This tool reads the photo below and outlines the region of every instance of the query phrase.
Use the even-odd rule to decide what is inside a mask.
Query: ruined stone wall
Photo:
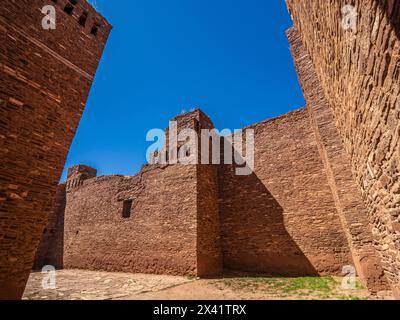
[[[243,130],[255,130],[255,171],[249,176],[237,175],[236,165],[195,164],[187,165],[154,164],[146,166],[134,177],[114,176],[95,178],[96,170],[82,165],[69,168],[66,186],[67,199],[65,209],[64,254],[64,268],[75,268],[114,271],[206,276],[212,276],[227,270],[283,276],[326,275],[341,274],[343,266],[354,265],[369,289],[374,292],[386,287],[380,262],[372,245],[372,238],[360,192],[353,180],[349,160],[333,121],[333,116],[320,86],[310,57],[306,52],[296,31],[292,29],[288,32],[293,54],[308,106],[277,118],[258,123]],[[202,111],[197,110],[172,119],[177,121],[177,133],[188,127],[197,131],[214,128],[210,119]],[[185,151],[185,144],[176,142],[175,148]],[[172,152],[169,143],[161,152]],[[202,145],[198,142],[196,152],[200,151]]]
[[[135,177],[112,176],[95,178],[84,181],[82,185],[68,189],[65,216],[64,267],[97,270],[148,273],[179,274],[196,275],[196,221],[197,217],[196,202],[196,166],[173,165],[164,167],[154,166],[146,167]],[[132,205],[129,218],[121,216],[125,200],[132,200]]]
[[[218,173],[216,165],[197,165],[197,208],[198,212],[197,217],[197,245],[198,267],[198,275],[203,277],[217,275],[221,273],[223,268],[222,259],[220,228],[220,222],[218,202],[218,194],[219,190],[218,183]]]
[[[375,244],[381,256],[386,275],[396,295],[400,297],[400,179],[400,108],[399,103],[400,81],[400,46],[399,35],[400,5],[399,1],[357,0],[350,2],[342,0],[287,0],[288,7],[306,50],[310,56],[325,97],[333,112],[334,118],[346,151],[350,158],[353,174],[362,194],[368,211],[367,216],[371,224]],[[347,4],[351,4],[355,7],[357,15],[355,29],[344,30],[342,23],[342,7]]]
[[[361,193],[353,177],[350,164],[350,159],[344,148],[338,131],[335,125],[332,111],[326,100],[310,57],[303,45],[297,30],[293,28],[288,31],[288,36],[294,61],[307,105],[311,120],[311,124],[315,134],[321,157],[324,163],[328,179],[343,228],[350,246],[356,269],[364,284],[372,291],[379,291],[387,288],[387,282],[384,276],[379,256],[373,246],[371,227],[368,220],[366,207],[362,200]]]
[[[86,1],[79,1],[71,14],[64,12],[65,0],[54,2],[39,0],[11,0],[2,2],[0,8],[0,212],[0,299],[13,299],[21,297],[34,260],[35,252],[46,224],[69,147],[85,105],[97,66],[111,27]],[[57,7],[56,30],[43,30],[41,8],[50,3]],[[79,16],[86,11],[88,15],[85,27],[79,23]],[[99,23],[97,34],[91,34],[93,23]]]
[[[262,122],[248,128],[255,130],[255,172],[249,176],[236,176],[233,166],[221,166],[219,179],[220,197],[220,211],[223,259],[224,268],[252,272],[264,273],[274,275],[300,276],[309,275],[340,274],[343,266],[353,264],[349,248],[343,231],[322,160],[319,155],[316,138],[312,129],[310,119],[306,109],[301,109],[280,117]]]
[[[146,166],[136,177],[115,176],[92,178],[94,170],[83,165],[70,168],[67,183],[67,201],[65,213],[64,267],[113,271],[208,276],[219,274],[224,269],[284,276],[340,274],[343,266],[354,264],[328,179],[324,164],[320,157],[317,140],[311,125],[311,119],[306,109],[301,109],[283,116],[259,123],[248,128],[255,130],[255,172],[249,176],[237,176],[233,165],[163,165],[159,164]],[[189,127],[197,130],[214,128],[211,121],[200,111],[177,117],[179,128]],[[129,217],[123,217],[124,203],[128,200],[133,201]]]
[[[139,174],[133,177],[112,176],[108,177],[91,178],[92,169],[85,166],[77,166],[70,169],[67,184],[67,203],[65,213],[65,236],[64,267],[69,268],[96,269],[100,270],[151,273],[209,276],[221,273],[222,263],[219,239],[220,235],[219,225],[217,171],[217,166],[187,165],[173,165],[159,164],[144,167]],[[214,128],[210,119],[197,109],[187,114],[176,117],[178,132],[187,127],[197,131],[207,128]],[[132,201],[131,216],[123,218],[122,213],[124,204],[127,200]],[[167,127],[167,141],[169,136]]]
[[[203,277],[221,274],[223,266],[222,262],[221,239],[220,221],[218,199],[219,195],[218,176],[219,165],[215,164],[198,164],[197,169],[197,239],[198,275]],[[215,129],[210,119],[202,113],[199,114],[199,122],[200,126],[197,130],[206,129]],[[210,148],[208,153],[209,163],[213,163],[211,154],[212,148],[212,144],[210,140]],[[201,144],[198,149],[201,150]],[[201,161],[200,156],[198,161]]]
[[[36,254],[33,269],[36,270],[41,270],[44,266],[49,265],[53,266],[57,269],[63,269],[64,235],[64,217],[66,202],[66,188],[65,184],[60,184],[58,187],[54,203],[53,209],[50,211],[47,224],[45,228],[38,248]]]

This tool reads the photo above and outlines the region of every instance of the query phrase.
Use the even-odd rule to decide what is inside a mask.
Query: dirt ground
[[[32,273],[27,284],[23,299],[28,300],[132,300],[238,300],[246,299],[253,300],[280,300],[284,299],[319,300],[328,299],[333,300],[392,299],[390,292],[382,292],[375,296],[371,296],[358,282],[355,289],[342,289],[341,278],[328,277],[282,278],[250,277],[236,277],[232,276],[219,279],[196,279],[185,277],[120,273],[74,270],[60,270],[55,273],[55,288],[43,289],[43,284],[48,285],[54,284],[49,281],[48,275],[40,272]]]

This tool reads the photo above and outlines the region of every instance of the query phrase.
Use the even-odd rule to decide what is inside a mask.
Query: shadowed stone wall
[[[35,270],[39,270],[47,265],[51,265],[58,269],[63,269],[64,237],[64,217],[66,202],[66,188],[65,184],[58,185],[58,187],[53,208],[49,214],[47,225],[43,232],[42,238],[38,247],[33,268]]]
[[[144,166],[138,175],[131,177],[117,176],[93,177],[95,170],[86,166],[77,166],[70,169],[67,184],[66,195],[63,266],[67,268],[129,272],[209,276],[220,273],[222,266],[219,238],[220,237],[218,207],[217,167],[196,165],[153,165]],[[197,110],[188,114],[174,118],[178,124],[178,132],[186,127],[197,130],[214,127],[206,115]],[[55,252],[50,252],[46,262],[56,258]],[[130,203],[128,214],[124,215],[124,206]]]
[[[35,253],[45,227],[56,193],[58,183],[72,139],[83,111],[92,81],[111,27],[86,1],[79,1],[70,14],[64,12],[65,0],[55,2],[40,0],[10,0],[1,2],[0,9],[0,299],[17,299],[21,297],[34,261]],[[43,30],[42,25],[43,15],[40,10],[47,4],[55,4],[57,17],[55,30]],[[87,12],[88,16],[85,27],[77,22],[83,12]],[[99,24],[97,36],[90,33],[95,22]]]
[[[350,252],[328,182],[325,169],[319,153],[315,136],[310,124],[308,111],[304,108],[279,117],[255,124],[247,129],[255,129],[255,170],[251,176],[235,176],[233,166],[222,166],[220,170],[220,211],[224,268],[256,273],[262,273],[281,276],[330,275],[340,275],[343,266],[353,264]]]
[[[346,151],[350,159],[353,174],[362,194],[367,210],[365,214],[371,224],[374,243],[379,252],[387,278],[397,296],[400,297],[400,141],[400,107],[399,103],[400,83],[400,46],[399,35],[400,5],[398,1],[357,0],[349,2],[342,0],[287,0],[288,7],[305,48],[310,56],[327,102],[332,110],[335,123]],[[342,23],[342,7],[348,4],[353,5],[357,16],[355,27],[346,31]]]
[[[224,269],[262,274],[296,276],[303,275],[341,275],[343,265],[353,265],[351,254],[318,149],[308,112],[304,108],[283,116],[256,124],[247,129],[255,129],[255,170],[250,176],[237,176],[233,165],[147,165],[134,177],[112,176],[93,178],[90,173],[93,169],[82,166],[71,168],[66,192],[67,198],[65,214],[64,267],[98,270],[206,276],[218,275]],[[214,127],[208,117],[198,110],[175,118],[179,130],[187,128],[205,129]],[[123,218],[124,201],[132,201],[130,216]]]
[[[207,166],[155,165],[147,166],[135,177],[114,176],[94,178],[89,175],[68,182],[65,216],[64,265],[68,267],[122,271],[201,275],[212,275],[224,269],[279,275],[307,275],[338,274],[344,265],[353,264],[370,291],[386,288],[382,268],[396,295],[399,291],[400,186],[399,147],[400,134],[399,119],[399,66],[400,48],[398,34],[399,3],[394,1],[352,1],[358,14],[356,30],[345,30],[342,24],[342,8],[347,2],[339,0],[288,0],[288,6],[296,27],[288,33],[295,62],[307,102],[307,107],[251,126],[256,136],[255,170],[251,176],[237,176],[233,174],[234,166]],[[208,118],[199,111],[177,117],[181,127],[198,128],[212,126]],[[377,256],[373,243],[379,252]]]

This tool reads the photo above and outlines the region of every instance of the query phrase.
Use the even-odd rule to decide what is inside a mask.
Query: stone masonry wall
[[[64,237],[64,217],[66,202],[66,188],[65,184],[60,184],[58,187],[53,208],[50,212],[47,224],[44,230],[40,244],[37,250],[33,270],[41,270],[42,266],[51,265],[58,269],[63,269]]]
[[[378,255],[373,245],[371,228],[368,220],[366,207],[362,200],[361,192],[356,184],[351,171],[350,160],[343,146],[339,133],[335,126],[332,111],[325,98],[310,57],[305,50],[297,31],[293,28],[288,31],[288,36],[294,61],[307,104],[307,108],[310,115],[312,127],[316,136],[319,149],[327,174],[328,179],[343,228],[350,246],[357,272],[366,286],[372,291],[379,291],[387,288],[387,282],[383,274],[383,269]]]
[[[220,197],[220,211],[223,259],[224,268],[247,272],[294,276],[340,274],[343,266],[353,264],[348,244],[346,240],[328,181],[325,168],[319,154],[316,139],[310,124],[310,119],[306,109],[301,109],[280,117],[262,122],[248,128],[255,130],[255,172],[249,176],[235,176],[233,166],[221,166],[219,179]]]
[[[219,274],[222,268],[222,262],[219,238],[220,238],[218,203],[217,167],[197,165],[172,165],[153,164],[144,167],[139,174],[133,177],[112,176],[108,177],[92,178],[93,169],[83,166],[70,168],[67,184],[67,203],[65,213],[65,232],[64,267],[113,271],[207,276]],[[179,133],[182,129],[189,128],[197,130],[214,127],[208,117],[198,110],[172,119],[177,121]],[[131,216],[123,218],[122,213],[126,200],[132,201]]]
[[[399,1],[369,0],[355,0],[350,2],[342,0],[287,0],[288,7],[306,50],[309,53],[326,99],[332,109],[335,121],[346,151],[350,158],[353,174],[363,196],[368,212],[367,216],[372,226],[374,241],[382,259],[382,265],[395,294],[400,297],[400,147],[400,108],[399,104],[400,82],[400,46],[399,35],[400,5]],[[342,7],[347,4],[353,5],[357,14],[356,29],[344,30],[342,23]]]
[[[199,164],[197,167],[197,251],[198,261],[198,276],[204,277],[217,275],[221,273],[223,267],[221,245],[221,235],[218,197],[219,193],[218,176],[218,165],[214,164]],[[200,112],[199,119],[200,127],[197,129],[214,129],[214,126],[209,118],[204,114]],[[211,151],[208,156],[211,163]],[[210,148],[212,147],[210,143]]]
[[[176,165],[163,167],[145,167],[140,174],[134,177],[112,176],[95,178],[84,181],[82,185],[67,190],[67,202],[65,216],[64,267],[95,270],[149,273],[178,274],[196,275],[196,214],[196,193],[187,191],[196,189],[196,173],[195,166],[185,166]],[[130,217],[123,218],[122,214],[124,200],[132,200]]]
[[[1,2],[0,9],[0,256],[0,299],[17,299],[21,297],[34,260],[35,253],[46,224],[69,147],[85,105],[95,72],[111,27],[86,1],[79,1],[70,15],[63,10],[68,0],[53,2],[41,0],[10,0]],[[41,8],[50,3],[55,5],[57,11],[56,30],[43,30]],[[79,17],[86,11],[88,15],[85,27],[78,23]],[[95,22],[99,25],[96,35],[90,33]]]

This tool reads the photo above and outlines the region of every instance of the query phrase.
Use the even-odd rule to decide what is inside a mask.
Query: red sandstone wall
[[[21,297],[34,260],[35,252],[47,221],[47,216],[51,209],[57,186],[70,144],[82,113],[99,59],[111,28],[109,24],[84,1],[80,1],[72,17],[61,10],[66,0],[57,1],[57,29],[49,31],[42,30],[41,22],[43,15],[40,9],[50,1],[40,0],[11,0],[2,2],[0,8],[0,178],[0,299],[13,299]],[[89,19],[85,28],[78,24],[78,16],[84,10],[89,11]],[[95,19],[102,24],[96,37],[89,34],[90,28]]]
[[[223,266],[222,262],[221,239],[220,220],[218,198],[219,194],[218,177],[218,173],[219,165],[212,164],[208,165],[199,164],[197,167],[197,253],[197,270],[198,276],[205,277],[221,274]],[[201,112],[199,116],[200,129],[213,129],[214,126],[209,118]],[[210,163],[211,161],[211,151],[209,154]],[[212,146],[210,145],[211,150]]]
[[[346,31],[341,26],[341,8],[349,1],[339,0],[288,0],[288,6],[306,49],[310,55],[327,101],[332,109],[337,127],[344,144],[345,149],[350,156],[353,173],[361,191],[368,211],[368,218],[373,227],[374,241],[379,251],[387,277],[395,293],[400,297],[400,162],[400,108],[399,103],[400,81],[400,44],[399,37],[400,5],[399,1],[357,0],[350,2],[356,7],[358,15],[356,32]]]
[[[95,178],[85,181],[82,185],[68,190],[65,217],[64,267],[97,270],[151,273],[196,275],[197,270],[196,241],[196,222],[197,218],[196,201],[196,167],[176,165],[163,167],[148,166],[140,174],[134,177],[111,176]],[[131,218],[122,218],[123,200],[133,199]]]
[[[198,165],[197,168],[197,258],[198,276],[203,277],[217,275],[221,273],[223,267],[222,262],[221,239],[220,220],[218,202],[218,168],[214,165]]]
[[[44,230],[38,250],[37,250],[33,269],[40,270],[47,265],[51,265],[58,269],[63,268],[63,258],[64,236],[64,215],[66,203],[66,188],[65,184],[58,185],[58,187],[53,208],[50,212],[47,225]]]
[[[372,291],[379,291],[388,288],[379,257],[373,245],[371,228],[368,222],[366,207],[363,203],[361,193],[354,179],[351,171],[350,160],[344,148],[338,131],[335,125],[332,111],[326,100],[310,57],[306,51],[296,30],[293,28],[288,31],[288,36],[294,61],[304,94],[307,101],[307,108],[310,115],[312,127],[316,136],[319,149],[327,174],[329,184],[331,188],[342,225],[352,252],[353,260],[359,275],[366,286]]]
[[[224,268],[251,272],[290,276],[328,274],[339,274],[343,266],[353,263],[327,179],[326,172],[319,154],[316,141],[306,109],[300,109],[284,116],[259,123],[250,127],[255,130],[255,172],[249,176],[235,176],[233,166],[222,166],[220,172],[220,211]]]
[[[64,259],[66,268],[100,269],[110,271],[122,271],[133,272],[208,276],[220,273],[222,268],[218,205],[217,166],[187,165],[152,165],[145,167],[136,177],[122,177],[118,176],[104,177],[86,180],[80,178],[89,169],[82,166],[71,168],[67,184],[67,203],[65,215],[65,248]],[[186,127],[197,130],[214,127],[209,118],[199,110],[194,111],[174,118],[178,123],[178,132]],[[132,216],[126,220],[121,217],[123,200],[133,200]],[[77,173],[81,167],[83,173]]]

